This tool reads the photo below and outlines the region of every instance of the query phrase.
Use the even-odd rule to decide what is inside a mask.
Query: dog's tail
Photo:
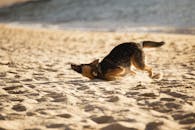
[[[143,41],[142,44],[143,47],[146,48],[159,47],[165,44],[166,43],[162,41],[162,42],[148,41]]]

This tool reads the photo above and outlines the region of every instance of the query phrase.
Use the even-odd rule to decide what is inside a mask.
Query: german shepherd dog
[[[99,63],[99,59],[95,60],[92,62],[88,64],[80,64],[82,65],[71,64],[71,68],[75,71],[90,79],[95,79],[95,78],[99,79],[108,80],[108,81],[117,79],[120,77],[125,75],[129,73],[132,74],[137,74],[130,69],[132,65],[136,68],[140,70],[147,71],[149,75],[149,77],[154,78],[155,76],[153,75],[152,68],[146,65],[145,62],[145,56],[143,50],[143,48],[152,47],[159,47],[165,44],[164,42],[144,41],[142,43],[138,43],[130,42],[120,44],[111,50],[111,52],[100,62]]]

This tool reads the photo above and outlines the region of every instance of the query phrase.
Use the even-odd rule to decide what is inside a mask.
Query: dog
[[[90,79],[94,79],[96,78],[110,81],[111,80],[115,80],[129,73],[135,75],[136,73],[130,69],[132,65],[136,68],[143,71],[147,71],[149,75],[150,78],[154,78],[155,76],[152,71],[152,68],[145,64],[145,57],[144,53],[143,48],[146,48],[159,47],[165,44],[165,42],[144,41],[140,43],[130,42],[128,42],[120,44],[113,48],[109,54],[100,62],[99,63],[99,59],[97,59],[92,62],[88,64],[82,64],[78,65],[74,64],[71,64],[71,69],[72,69],[77,72]]]

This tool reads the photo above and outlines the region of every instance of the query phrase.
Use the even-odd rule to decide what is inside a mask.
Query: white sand
[[[41,130],[45,129],[68,130],[70,129],[77,130],[83,129],[88,130],[93,130],[97,129],[108,130],[166,130],[195,129],[195,47],[195,36],[186,35],[182,35],[131,33],[88,32],[76,31],[63,31],[10,27],[6,25],[0,25],[0,129],[19,130]],[[160,81],[153,81],[143,72],[138,72],[135,77],[129,75],[120,80],[107,82],[99,80],[93,80],[91,81],[75,72],[70,69],[69,62],[78,63],[86,63],[98,58],[102,59],[115,46],[120,43],[127,41],[142,41],[144,40],[166,41],[166,45],[160,48],[145,50],[149,65],[153,67],[155,72],[163,72],[165,77]]]

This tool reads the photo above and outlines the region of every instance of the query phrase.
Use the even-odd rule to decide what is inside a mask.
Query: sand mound
[[[89,130],[95,129],[110,130],[154,130],[187,129],[195,129],[195,60],[195,36],[179,35],[153,34],[119,33],[99,32],[56,31],[58,30],[38,30],[23,28],[10,27],[2,24],[0,27],[0,129],[24,130],[37,130],[48,129],[67,130],[71,129],[76,130],[82,129]],[[137,72],[137,76],[126,76],[120,80],[107,82],[99,80],[93,80],[91,81],[72,71],[69,65],[70,62],[79,63],[86,63],[98,58],[102,59],[114,46],[122,42],[129,41],[142,41],[144,40],[166,41],[166,45],[157,49],[151,49],[145,50],[149,65],[153,66],[155,73],[160,71],[164,73],[163,79],[159,81],[153,81],[143,72]]]

